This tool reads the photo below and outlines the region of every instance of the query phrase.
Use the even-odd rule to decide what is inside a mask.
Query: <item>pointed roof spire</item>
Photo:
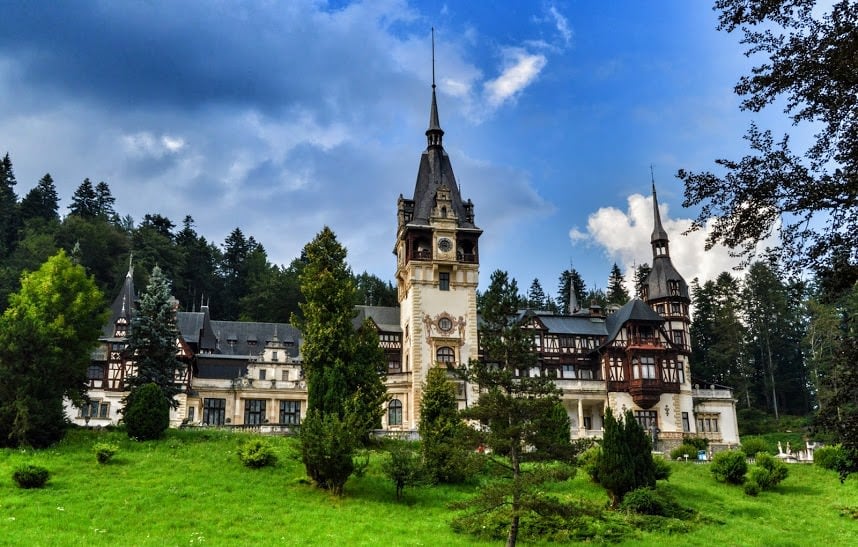
[[[435,72],[435,57],[434,34],[434,27],[432,27],[432,95],[430,113],[429,126],[426,132],[427,139],[429,148],[442,146],[442,139],[444,132],[441,128],[439,119],[436,95]]]
[[[570,278],[570,292],[568,302],[568,306],[567,315],[572,315],[580,310],[580,306],[577,300],[576,289],[574,280]]]
[[[651,167],[652,193],[653,198],[654,218],[654,227],[651,238],[651,242],[654,243],[657,241],[666,241],[669,239],[667,234],[662,225],[659,209],[652,165]]]

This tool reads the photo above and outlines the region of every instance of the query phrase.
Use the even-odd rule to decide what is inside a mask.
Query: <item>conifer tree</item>
[[[528,308],[536,310],[543,310],[547,308],[547,300],[546,295],[538,279],[535,278],[532,282],[529,290],[528,291],[527,300]]]
[[[631,410],[626,411],[623,419],[618,421],[613,415],[612,409],[608,407],[605,412],[604,429],[600,456],[597,464],[599,483],[607,490],[613,507],[617,507],[627,493],[638,488],[655,486],[656,481],[655,466],[651,452],[651,444],[649,438],[635,418]]]
[[[58,202],[59,200],[54,181],[49,173],[43,176],[35,187],[29,191],[27,195],[23,198],[20,204],[20,214],[22,223],[32,219],[42,219],[46,221],[54,221],[59,220],[58,209],[59,207]]]
[[[473,469],[474,461],[470,447],[464,446],[466,427],[459,414],[455,390],[455,386],[448,376],[448,371],[440,366],[429,369],[422,393],[419,429],[424,466],[427,473],[434,482],[449,483],[458,483],[464,481]]]
[[[11,160],[8,152],[0,162],[0,258],[5,258],[12,252],[16,238],[18,225],[17,198],[14,189],[16,181]]]
[[[609,304],[615,304],[621,306],[625,304],[630,299],[628,292],[625,287],[622,272],[617,264],[614,263],[611,270],[608,281],[607,302]]]
[[[152,269],[149,281],[145,291],[140,298],[140,302],[132,321],[128,350],[134,357],[137,373],[126,381],[127,388],[134,389],[149,383],[156,384],[172,408],[177,408],[178,402],[173,398],[181,392],[181,386],[175,382],[176,371],[185,366],[177,358],[177,341],[179,336],[176,324],[176,315],[170,290],[170,283],[157,266]]]
[[[112,195],[109,185],[105,182],[101,181],[94,187],[95,195],[95,206],[98,216],[111,221],[115,221],[117,217],[114,207],[115,199]]]
[[[89,178],[85,178],[79,187],[74,192],[71,199],[71,205],[69,206],[70,214],[85,218],[94,218],[98,215],[97,194]]]

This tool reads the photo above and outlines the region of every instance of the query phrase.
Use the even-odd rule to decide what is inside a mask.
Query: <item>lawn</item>
[[[256,470],[242,467],[235,452],[247,436],[218,430],[172,431],[161,441],[142,443],[129,440],[120,432],[74,430],[58,446],[42,451],[0,450],[0,544],[21,545],[240,545],[473,545],[481,542],[453,532],[449,524],[453,514],[446,505],[469,496],[474,487],[424,487],[407,490],[404,502],[395,502],[393,485],[382,478],[378,456],[374,456],[365,476],[348,480],[343,498],[336,498],[306,483],[295,439],[270,437],[279,459],[275,467]],[[627,526],[626,545],[798,545],[823,542],[830,546],[858,544],[858,479],[852,478],[841,486],[835,473],[807,465],[790,465],[790,475],[777,489],[754,498],[746,496],[740,488],[715,483],[706,464],[675,463],[670,481],[659,487],[670,491],[678,502],[699,512],[686,533],[670,533],[678,527],[660,524],[639,529]],[[54,476],[44,490],[19,490],[11,480],[12,469],[25,462],[48,467]],[[600,504],[608,498],[580,472],[577,477],[552,489],[566,499],[590,499]],[[121,449],[106,466],[97,463],[91,447],[102,440],[117,443]]]

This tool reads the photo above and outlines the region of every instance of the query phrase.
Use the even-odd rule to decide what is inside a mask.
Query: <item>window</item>
[[[671,296],[678,296],[680,291],[680,285],[679,281],[675,280],[668,280],[668,288]]]
[[[578,375],[579,379],[588,380],[592,380],[593,378],[593,372],[591,369],[587,368],[578,368]]]
[[[633,379],[656,379],[656,375],[655,358],[651,356],[643,356],[638,360],[633,360]]]
[[[204,398],[203,405],[203,425],[223,425],[225,421],[225,413],[226,399],[210,398]]]
[[[262,425],[265,421],[266,401],[261,399],[245,399],[245,416],[244,423],[247,425]]]
[[[672,303],[671,304],[671,314],[674,315],[681,315],[682,311],[682,309],[680,303],[674,303],[676,302]]]
[[[259,378],[260,380],[264,380],[266,379],[267,371],[266,369],[260,369],[259,372]]]
[[[301,421],[300,406],[300,401],[294,400],[280,400],[279,417],[279,423],[282,425],[299,425]]]
[[[439,289],[442,291],[450,291],[450,272],[439,272]]]
[[[94,400],[80,408],[80,418],[109,418],[109,403],[96,400]]]
[[[610,357],[610,381],[624,381],[624,375],[623,364],[621,358],[617,357]]]
[[[682,422],[683,432],[690,432],[690,428],[689,413],[687,412],[682,412]]]
[[[284,381],[288,381],[289,379],[289,370],[282,370],[281,373],[281,380]]]
[[[389,404],[388,411],[388,426],[401,426],[403,419],[402,404],[400,400],[396,399],[392,399]]]
[[[583,422],[584,428],[588,430],[592,429],[592,418],[588,416],[584,416],[583,418]]]
[[[684,346],[685,344],[684,332],[681,330],[673,330],[672,335],[673,343],[679,346]]]
[[[635,419],[644,430],[648,432],[654,427],[657,427],[657,411],[651,410],[640,410],[638,411],[634,411]]]
[[[443,317],[438,320],[438,328],[442,331],[447,332],[453,329],[453,323],[451,319],[447,317]]]
[[[191,406],[188,407],[187,421],[189,422],[193,422],[195,418],[195,407]]]
[[[697,420],[698,424],[698,432],[709,433],[719,433],[718,420],[718,414],[707,414],[705,415],[699,415]]]
[[[276,362],[279,360],[278,353],[277,351],[272,351],[272,359],[270,359],[274,362]]]
[[[104,379],[104,366],[99,364],[92,364],[87,369],[87,379],[92,380],[100,380]]]
[[[447,365],[451,365],[455,364],[455,355],[454,350],[450,347],[445,346],[439,348],[436,352],[436,361]]]
[[[561,375],[562,373],[562,378],[567,379],[572,379],[576,378],[575,370],[574,365],[563,365]]]
[[[388,369],[388,373],[397,373],[401,372],[401,359],[400,355],[397,351],[396,353],[388,353],[387,356]]]

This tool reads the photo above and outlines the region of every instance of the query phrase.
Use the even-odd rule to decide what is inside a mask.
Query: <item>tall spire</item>
[[[662,225],[658,203],[656,190],[651,165],[652,191],[653,200],[654,228],[651,237],[651,242],[653,249],[653,254],[654,258],[663,255],[668,256],[668,236]]]
[[[436,94],[435,73],[435,57],[434,34],[434,26],[432,29],[432,94],[430,114],[429,127],[426,132],[428,147],[442,147],[442,139],[444,132],[440,126],[437,104]]]

